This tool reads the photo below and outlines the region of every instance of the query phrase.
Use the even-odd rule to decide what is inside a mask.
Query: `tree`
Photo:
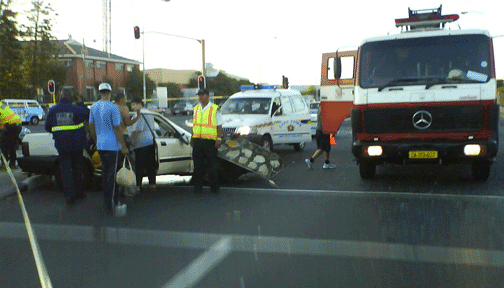
[[[127,94],[135,98],[143,98],[143,73],[139,69],[139,68],[135,66],[132,72],[128,78],[126,84],[126,90]],[[146,93],[147,98],[151,98],[154,90],[156,86],[155,82],[153,81],[146,75]]]
[[[300,93],[303,95],[313,95],[315,98],[316,94],[316,91],[315,86],[307,86],[309,87],[305,87],[307,88]]]
[[[228,76],[225,73],[221,72],[215,77],[207,77],[206,80],[207,89],[213,92],[217,96],[229,96],[235,93],[240,91],[240,85],[252,85],[254,84],[247,80],[239,80],[232,78]],[[197,78],[202,73],[196,72],[192,78],[191,76],[188,87],[192,88],[198,88]]]
[[[60,86],[65,83],[66,75],[66,70],[62,63],[58,59],[58,48],[53,42],[54,38],[51,33],[53,16],[58,16],[49,4],[45,5],[43,0],[32,0],[33,8],[27,12],[29,24],[21,26],[24,28],[24,39],[28,41],[24,44],[24,60],[25,76],[29,84],[28,87],[32,93],[36,91],[36,89],[45,87],[48,80],[52,79]]]
[[[157,86],[168,88],[167,89],[169,99],[170,98],[181,98],[184,96],[178,85],[174,83],[162,83]]]
[[[0,81],[0,98],[22,98],[24,83],[23,84],[22,70],[21,43],[17,38],[21,34],[17,28],[17,22],[15,21],[16,13],[8,9],[8,1],[6,5],[0,0]]]

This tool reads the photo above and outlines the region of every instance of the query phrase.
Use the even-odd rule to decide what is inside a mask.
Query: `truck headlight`
[[[365,155],[366,154],[370,156],[381,156],[383,154],[383,150],[382,146],[368,146],[365,151]]]
[[[257,133],[257,128],[248,126],[242,126],[237,129],[236,133],[242,135],[247,135],[255,133]]]
[[[467,156],[475,156],[480,155],[481,151],[482,150],[480,145],[478,144],[466,144],[464,148],[464,154]]]

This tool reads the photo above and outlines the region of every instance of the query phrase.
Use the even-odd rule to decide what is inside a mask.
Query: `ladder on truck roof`
[[[459,15],[455,14],[447,15],[441,15],[442,5],[438,8],[411,10],[409,7],[408,10],[409,18],[395,19],[396,27],[401,27],[401,32],[405,32],[423,30],[436,30],[443,29],[446,23],[454,22],[459,19]]]

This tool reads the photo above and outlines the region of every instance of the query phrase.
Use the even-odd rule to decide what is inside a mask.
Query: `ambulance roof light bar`
[[[264,86],[260,84],[255,84],[257,85],[244,85],[240,86],[240,90],[242,91],[251,90],[261,90],[272,89],[276,89],[279,87],[276,85],[270,85]]]
[[[446,23],[453,22],[459,19],[459,15],[455,14],[447,15],[441,15],[442,4],[439,8],[412,10],[409,7],[408,10],[409,18],[395,19],[396,27],[401,27],[402,32],[406,32],[416,30],[424,30],[443,29]],[[405,28],[405,31],[402,29]]]

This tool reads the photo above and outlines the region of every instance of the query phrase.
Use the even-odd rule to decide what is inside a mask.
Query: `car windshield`
[[[235,98],[233,99],[229,99],[225,102],[221,108],[221,114],[225,115],[228,114],[268,114],[269,112],[271,102],[271,98]]]
[[[429,85],[447,83],[475,82],[480,83],[489,81],[491,73],[492,62],[490,56],[490,40],[484,35],[459,35],[455,36],[434,37],[417,39],[406,39],[365,43],[361,48],[359,85],[363,88],[370,88],[377,87],[381,90],[386,87],[393,86],[418,85]]]

